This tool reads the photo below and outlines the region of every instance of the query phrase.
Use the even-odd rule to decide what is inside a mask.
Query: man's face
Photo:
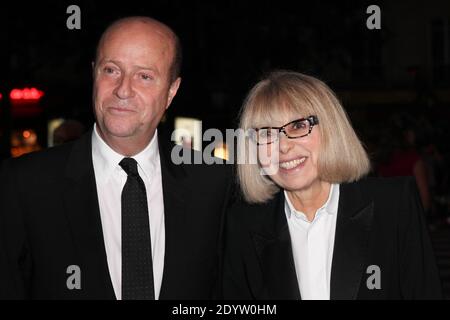
[[[145,141],[151,138],[160,120],[176,93],[179,85],[180,79],[170,83],[170,71],[173,55],[173,44],[169,36],[157,26],[153,27],[142,23],[130,23],[121,26],[117,26],[106,35],[100,45],[94,70],[94,106],[98,127],[106,141],[116,138],[132,138],[128,141]]]

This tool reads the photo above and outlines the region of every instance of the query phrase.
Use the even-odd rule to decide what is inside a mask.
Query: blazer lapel
[[[182,271],[178,262],[180,257],[186,254],[179,242],[182,240],[186,231],[184,227],[186,219],[186,200],[189,196],[189,186],[185,185],[185,172],[181,165],[175,165],[170,158],[172,145],[165,142],[160,134],[159,145],[161,164],[165,226],[165,246],[164,267],[163,276],[159,299],[169,299],[177,293],[172,294],[172,290],[184,285],[179,283],[179,277],[173,277]]]
[[[334,247],[332,264],[330,298],[333,300],[348,300],[357,298],[359,288],[364,269],[368,243],[368,238],[373,216],[373,201],[364,199],[357,182],[349,184],[341,184],[340,189],[340,196]]]
[[[92,131],[90,131],[74,144],[72,151],[69,157],[65,173],[66,177],[66,183],[64,187],[63,194],[65,209],[69,222],[76,250],[76,257],[73,263],[80,266],[82,274],[82,285],[83,291],[87,293],[89,298],[106,299],[116,299],[109,274],[103,236],[92,158],[91,145],[91,135]]]
[[[278,300],[285,299],[301,300],[294,264],[290,236],[284,210],[284,196],[281,192],[273,202],[274,206],[260,207],[268,212],[261,212],[261,215],[268,217],[264,229],[257,233],[253,234],[253,239],[257,253],[259,257],[263,274],[264,280],[267,286],[269,298]]]

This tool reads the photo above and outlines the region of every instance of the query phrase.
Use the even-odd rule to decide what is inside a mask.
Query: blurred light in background
[[[23,134],[23,138],[26,140],[30,138],[31,136],[31,132],[28,130],[24,130],[22,134]]]
[[[10,95],[10,99],[14,101],[21,100],[31,100],[35,101],[40,99],[40,98],[44,96],[44,92],[33,87],[32,88],[14,89],[11,90]]]
[[[15,88],[10,91],[9,96],[11,103],[12,109],[11,107],[12,118],[33,117],[38,115],[43,112],[43,107],[40,103],[41,98],[44,96],[44,92],[34,87],[30,88]]]
[[[48,120],[47,128],[48,136],[47,134],[48,139],[47,141],[48,147],[52,147],[55,145],[54,140],[54,133],[55,129],[59,127],[64,121],[64,119],[62,118],[56,118],[58,119],[53,119],[49,121]]]
[[[182,145],[187,148],[191,148],[201,152],[202,148],[202,121],[198,119],[193,118],[179,117],[175,117],[175,144]]]
[[[41,148],[38,143],[37,135],[35,131],[31,129],[22,129],[18,130],[13,130],[11,137],[11,155],[14,157],[18,157],[24,154],[31,152],[40,150]]]
[[[219,143],[214,150],[214,156],[225,160],[229,160],[228,153],[228,149],[227,144],[222,142],[223,143]]]

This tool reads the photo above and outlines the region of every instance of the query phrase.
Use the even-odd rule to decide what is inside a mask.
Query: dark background
[[[92,88],[91,64],[98,38],[107,25],[118,18],[130,15],[148,15],[160,20],[172,27],[181,39],[184,53],[181,87],[168,112],[164,124],[170,129],[176,116],[190,116],[203,120],[203,130],[211,127],[222,129],[236,127],[238,112],[247,92],[265,72],[275,69],[290,69],[318,77],[326,82],[339,96],[357,132],[368,150],[374,169],[371,175],[381,175],[379,165],[384,154],[392,154],[395,138],[385,129],[395,122],[400,125],[398,133],[402,134],[407,123],[416,133],[416,143],[402,151],[419,153],[426,163],[429,176],[428,185],[433,202],[426,216],[431,230],[446,297],[450,298],[450,86],[450,0],[394,0],[389,1],[341,0],[337,1],[229,0],[218,1],[196,0],[129,0],[118,3],[91,1],[19,1],[3,0],[0,4],[0,128],[0,160],[11,156],[14,133],[35,132],[41,149],[47,147],[47,122],[54,118],[76,119],[90,129],[94,121],[91,102]],[[38,104],[14,105],[8,97],[12,88],[36,87],[46,93]],[[381,30],[370,30],[366,27],[367,7],[376,3],[381,9]],[[81,10],[81,30],[67,30],[67,6],[77,4]]]
[[[193,116],[202,120],[204,129],[214,127],[223,129],[235,126],[237,114],[247,91],[265,71],[279,68],[295,70],[315,76],[325,81],[337,92],[349,114],[353,123],[369,150],[376,145],[379,128],[393,113],[405,112],[426,123],[427,135],[433,137],[443,151],[448,153],[450,94],[450,1],[421,1],[416,0],[376,1],[267,1],[213,1],[154,0],[150,1],[127,1],[116,4],[95,1],[3,1],[0,5],[0,92],[4,96],[0,102],[0,153],[5,158],[9,153],[9,136],[12,129],[35,128],[41,145],[45,147],[47,120],[56,117],[77,119],[89,127],[93,122],[91,99],[92,88],[91,63],[96,43],[100,34],[111,21],[127,15],[150,15],[170,25],[180,36],[184,49],[183,80],[181,88],[167,115],[167,122],[170,126],[175,116]],[[33,86],[46,93],[40,103],[41,113],[30,116],[12,116],[8,96],[11,89]],[[371,3],[381,7],[381,30],[369,30],[366,26],[366,9]],[[67,30],[67,6],[77,4],[81,9],[81,30]]]

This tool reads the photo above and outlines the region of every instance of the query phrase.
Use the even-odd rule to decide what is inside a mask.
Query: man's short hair
[[[118,19],[109,24],[109,25],[101,35],[99,40],[97,44],[95,55],[95,60],[97,63],[99,49],[104,38],[107,33],[115,26],[122,23],[130,21],[138,21],[144,23],[155,23],[159,24],[167,29],[172,38],[174,51],[173,58],[170,68],[170,78],[171,82],[175,81],[179,77],[181,73],[181,67],[183,58],[181,41],[175,32],[167,25],[151,17],[143,16],[131,16]]]

